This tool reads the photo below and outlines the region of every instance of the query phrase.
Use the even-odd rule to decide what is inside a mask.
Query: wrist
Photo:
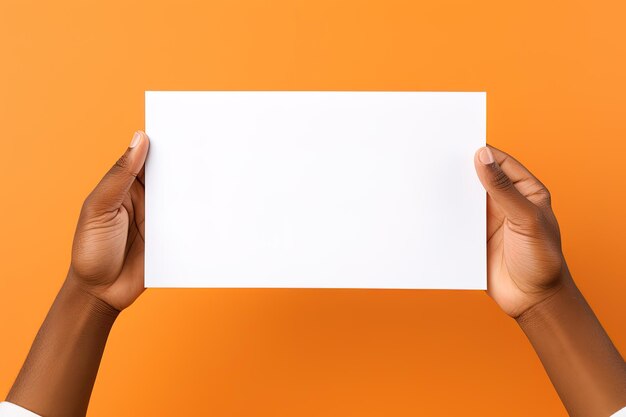
[[[516,320],[536,351],[560,397],[570,414],[574,415],[610,415],[623,406],[626,398],[626,365],[583,296],[568,274],[560,288],[555,292],[520,315]]]
[[[73,311],[74,309],[78,315],[88,321],[105,325],[112,325],[118,316],[120,311],[93,294],[77,279],[70,272],[67,277],[59,293],[58,299],[60,303],[70,306]]]
[[[541,326],[546,325],[556,319],[562,318],[567,312],[585,305],[584,299],[572,279],[568,272],[566,272],[557,286],[553,288],[550,294],[537,303],[528,308],[515,318],[516,322],[523,328],[535,326]]]

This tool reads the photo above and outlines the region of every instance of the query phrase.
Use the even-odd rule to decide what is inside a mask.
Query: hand
[[[488,194],[487,201],[487,257],[488,293],[509,316],[516,318],[530,308],[546,299],[559,290],[568,278],[567,268],[562,254],[559,227],[550,205],[550,195],[546,187],[515,159],[503,152],[492,147],[485,147],[477,151],[475,157],[475,165],[478,176]]]
[[[74,281],[84,290],[120,311],[129,306],[144,290],[144,198],[143,169],[150,142],[144,132],[138,131],[134,135],[127,151],[108,172],[84,202],[79,219],[73,243],[71,265],[68,280]]]

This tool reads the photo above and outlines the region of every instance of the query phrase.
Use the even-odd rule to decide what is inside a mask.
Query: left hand
[[[132,304],[144,290],[144,196],[143,169],[149,146],[149,141],[145,132],[137,131],[134,135],[130,145],[125,153],[108,172],[84,202],[79,219],[73,243],[71,264],[68,280],[72,280],[87,292],[120,311]]]
[[[529,309],[547,299],[571,280],[568,273],[561,247],[561,242],[558,224],[550,203],[550,195],[546,187],[519,162],[509,155],[493,147],[480,148],[475,155],[475,166],[479,178],[488,193],[487,202],[487,257],[488,293],[508,316],[517,318]]]

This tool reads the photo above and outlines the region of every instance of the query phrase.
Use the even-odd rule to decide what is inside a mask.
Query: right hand
[[[526,311],[554,294],[570,279],[562,252],[559,228],[556,218],[551,208],[550,194],[544,185],[523,166],[511,156],[493,147],[486,147],[478,150],[475,155],[475,167],[480,180],[487,192],[487,257],[488,293],[508,316],[516,318]]]
[[[85,201],[79,219],[72,250],[72,260],[68,279],[79,285],[79,287],[119,311],[129,306],[144,290],[144,189],[143,178],[144,166],[149,146],[149,139],[143,131],[137,131],[125,153],[107,173]]]

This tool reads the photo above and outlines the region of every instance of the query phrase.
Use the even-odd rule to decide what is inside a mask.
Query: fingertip
[[[493,153],[487,145],[476,150],[474,157],[474,162],[475,168],[479,177],[483,182],[484,176],[491,172],[491,168],[498,166]]]
[[[142,136],[141,131],[137,131],[135,132],[134,132],[133,136],[129,145],[129,148],[132,149],[136,147],[140,142],[142,138]]]
[[[492,165],[495,161],[494,155],[489,147],[485,146],[478,151],[478,160],[484,165],[489,166],[487,165]]]
[[[122,164],[118,161],[118,165],[122,165],[128,169],[131,173],[138,173],[144,164],[147,155],[149,144],[149,140],[146,134],[141,129],[134,132],[127,150],[121,158]]]
[[[146,142],[144,143],[149,143],[149,137],[143,130],[139,130],[140,133],[142,137],[142,141]]]
[[[483,162],[483,157],[482,155],[485,151],[486,147],[482,147],[477,149],[474,156],[474,164],[477,176],[484,188],[487,190],[487,179],[489,170],[488,170],[486,165]]]
[[[146,133],[141,130],[137,130],[133,135],[131,142],[127,151],[130,157],[137,160],[139,165],[143,165],[147,156],[148,151],[150,143],[149,139]]]
[[[149,141],[148,137],[144,131],[140,130],[136,130],[138,131],[135,131],[131,140],[129,147],[131,149],[135,148],[142,144],[142,142],[146,142]]]

